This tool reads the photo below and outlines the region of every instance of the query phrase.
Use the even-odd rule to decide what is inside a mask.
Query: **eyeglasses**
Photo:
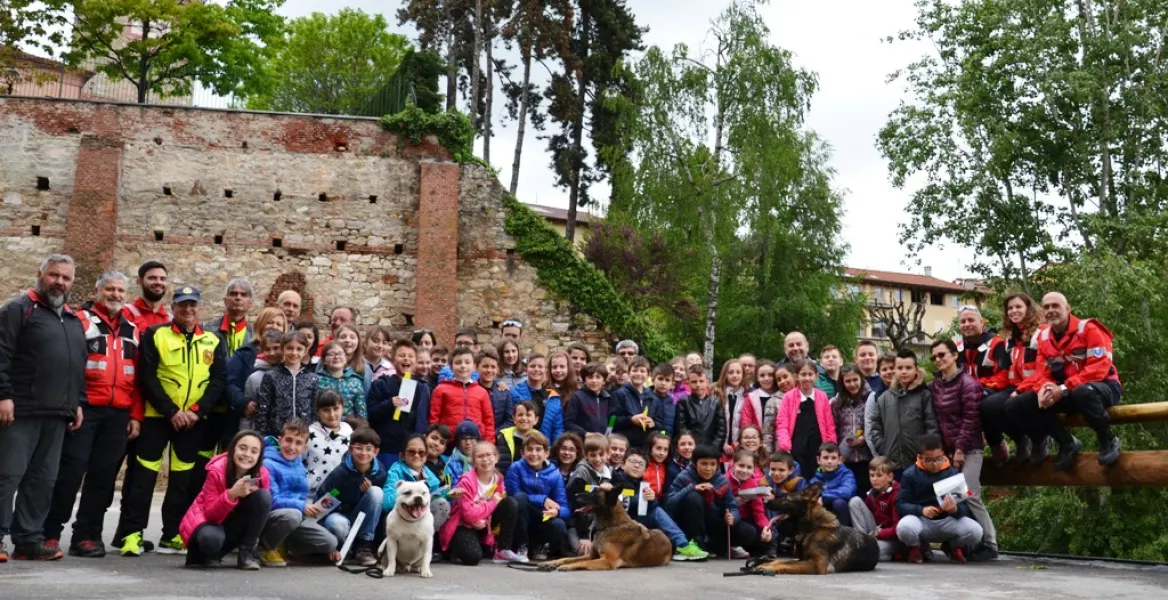
[[[947,352],[941,352],[939,353],[931,355],[933,360],[937,360],[945,358],[951,355]]]
[[[406,449],[403,454],[407,456],[426,456],[426,450],[411,449]]]
[[[943,456],[933,458],[929,458],[921,457],[921,461],[926,464],[940,464],[944,463],[947,459],[947,457]]]
[[[479,461],[483,461],[492,460],[496,459],[494,454],[484,454],[480,455],[474,456],[474,460]]]
[[[637,459],[626,459],[625,464],[626,466],[639,467],[645,467],[647,462]]]
[[[325,358],[338,358],[345,359],[347,355],[343,352],[338,353],[336,352],[330,352],[325,355]]]

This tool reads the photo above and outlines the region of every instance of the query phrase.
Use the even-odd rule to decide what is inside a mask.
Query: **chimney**
[[[932,267],[930,266],[925,266],[924,269],[924,276],[928,277],[932,277]]]

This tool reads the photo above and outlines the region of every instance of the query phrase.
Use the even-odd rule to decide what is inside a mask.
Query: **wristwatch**
[[[1063,384],[1059,386],[1059,388],[1064,396],[1068,395],[1069,391],[1065,384]]]

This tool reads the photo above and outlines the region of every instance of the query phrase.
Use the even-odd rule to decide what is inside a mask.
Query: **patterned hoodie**
[[[263,435],[279,435],[285,423],[296,418],[311,419],[315,400],[317,394],[318,376],[309,369],[301,368],[294,376],[286,366],[282,365],[265,373],[260,387],[256,415],[254,421],[255,428]]]
[[[309,435],[308,446],[303,458],[304,464],[307,470],[310,493],[314,494],[326,477],[340,464],[348,448],[353,430],[349,424],[342,421],[337,431],[332,431],[318,421],[312,423],[309,428]]]
[[[366,399],[366,393],[361,375],[356,374],[352,368],[346,367],[340,378],[333,376],[327,370],[321,369],[317,374],[319,379],[318,386],[320,390],[333,389],[341,395],[344,401],[343,415],[356,415],[362,418],[367,418]]]

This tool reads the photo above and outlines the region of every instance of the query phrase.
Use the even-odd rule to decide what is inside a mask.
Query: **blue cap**
[[[184,286],[175,290],[173,301],[175,303],[179,303],[191,301],[197,302],[201,302],[201,294],[197,287],[190,286]]]
[[[455,434],[455,438],[456,442],[466,438],[471,438],[482,441],[481,433],[476,423],[468,420],[462,422],[456,427]]]

